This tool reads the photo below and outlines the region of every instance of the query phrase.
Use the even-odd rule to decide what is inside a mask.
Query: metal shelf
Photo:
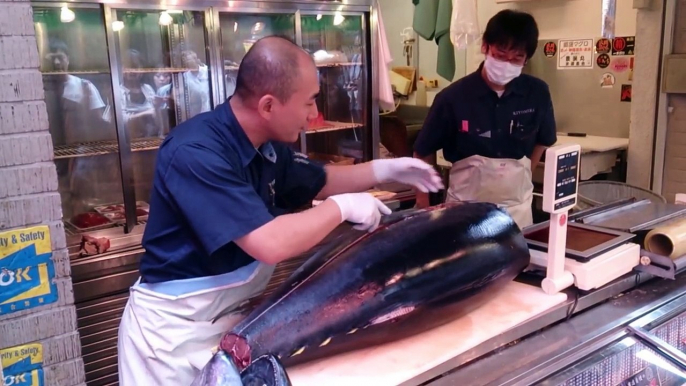
[[[59,159],[83,157],[115,153],[119,151],[117,141],[101,141],[97,142],[93,142],[54,146],[54,159]],[[131,140],[131,151],[141,151],[158,149],[164,138],[144,138]]]
[[[342,62],[340,63],[322,63],[315,65],[319,68],[324,68],[343,67],[347,67],[359,65],[363,65],[363,63],[359,62]]]
[[[363,65],[363,63],[359,62],[344,62],[342,63],[325,63],[317,64],[315,65],[319,68],[326,68],[343,67],[347,67],[359,65]],[[228,71],[236,71],[240,68],[238,66],[230,65],[226,65],[225,64],[224,69]]]
[[[196,71],[196,69],[188,68],[127,68],[122,70],[125,73],[179,73],[191,71]]]
[[[307,134],[310,134],[326,132],[341,130],[359,128],[363,126],[363,124],[357,123],[350,123],[329,121],[325,121],[325,126],[308,129],[306,131]]]
[[[47,76],[52,75],[74,75],[95,74],[110,74],[110,72],[106,70],[87,70],[85,71],[47,71],[41,72],[42,74]]]

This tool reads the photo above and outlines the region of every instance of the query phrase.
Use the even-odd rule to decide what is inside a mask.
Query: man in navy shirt
[[[256,42],[243,59],[238,72],[235,95],[212,111],[198,115],[175,128],[160,147],[157,158],[149,219],[143,239],[145,252],[140,265],[141,279],[133,287],[119,328],[119,385],[188,385],[210,357],[220,338],[241,317],[231,314],[244,300],[264,290],[276,263],[296,256],[312,248],[343,221],[354,222],[357,229],[372,231],[378,226],[382,214],[389,214],[390,210],[369,193],[354,193],[367,190],[378,183],[394,181],[411,185],[422,191],[437,191],[442,188],[440,178],[429,164],[414,158],[379,160],[353,166],[323,167],[292,151],[286,144],[296,141],[311,119],[318,115],[315,100],[319,92],[317,69],[311,57],[303,50],[286,39],[271,37]],[[291,213],[316,198],[325,200],[316,207],[296,213]]]
[[[528,14],[511,10],[503,10],[490,19],[483,36],[482,52],[486,57],[478,70],[447,87],[437,94],[415,144],[415,157],[435,163],[435,152],[442,149],[445,159],[452,163],[446,201],[476,200],[496,203],[507,209],[519,226],[523,227],[533,223],[531,209],[533,187],[531,175],[546,148],[556,142],[556,128],[551,97],[547,84],[540,79],[521,73],[523,66],[534,55],[538,42],[538,29],[534,18]],[[419,191],[417,198],[417,207],[428,207],[428,194]]]

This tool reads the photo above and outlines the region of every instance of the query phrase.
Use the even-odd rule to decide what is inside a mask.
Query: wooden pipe
[[[675,259],[682,256],[686,255],[686,219],[681,219],[669,222],[664,225],[655,228],[646,235],[645,242],[645,247],[648,251]]]

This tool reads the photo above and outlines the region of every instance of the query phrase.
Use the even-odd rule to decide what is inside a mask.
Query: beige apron
[[[212,349],[219,344],[221,337],[246,315],[226,311],[236,310],[242,302],[264,290],[275,267],[257,261],[249,265],[223,275],[173,281],[155,284],[141,284],[140,279],[130,288],[130,295],[121,319],[118,335],[118,346],[119,386],[190,385],[213,355]]]
[[[533,223],[531,207],[533,196],[533,190],[531,166],[531,161],[526,156],[519,160],[511,159],[496,159],[475,155],[454,163],[450,171],[449,186],[447,193],[446,202],[465,201],[473,201],[490,202],[496,204],[500,207],[505,208],[521,229]]]

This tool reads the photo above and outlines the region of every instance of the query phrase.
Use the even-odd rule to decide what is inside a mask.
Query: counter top
[[[569,319],[556,324],[552,322],[552,313],[565,313],[573,307],[575,299],[573,295],[564,303],[544,317],[549,322],[541,330],[524,339],[482,358],[466,363],[470,358],[464,358],[463,364],[421,385],[428,386],[446,386],[460,384],[467,384],[473,386],[534,384],[541,381],[546,375],[566,367],[573,360],[577,360],[598,350],[610,341],[616,340],[618,335],[628,324],[638,320],[641,316],[685,295],[683,288],[686,284],[686,257],[676,261],[679,273],[675,280],[666,280],[642,274],[638,277],[634,274],[630,274],[609,284],[597,291],[579,294],[573,316]]]
[[[596,153],[601,152],[607,152],[615,150],[623,150],[628,148],[629,142],[629,138],[621,138],[597,136],[589,135],[585,137],[581,137],[569,136],[564,133],[558,133],[556,145],[580,144],[582,150],[582,154]],[[436,152],[437,158],[437,165],[449,168],[453,165],[444,158],[442,149]]]
[[[563,133],[558,133],[556,145],[580,144],[582,150],[582,154],[594,152],[604,152],[614,150],[620,150],[627,149],[629,144],[629,138],[622,138],[598,136],[589,135],[584,137],[569,136]]]
[[[325,385],[333,386],[340,385],[373,386],[413,384],[433,378],[432,371],[448,364],[449,368],[456,357],[492,338],[513,329],[518,325],[536,317],[567,300],[567,295],[563,293],[548,295],[538,286],[517,282],[512,282],[495,294],[492,299],[474,311],[444,325],[410,337],[400,337],[397,341],[306,363],[287,370],[294,386]]]

